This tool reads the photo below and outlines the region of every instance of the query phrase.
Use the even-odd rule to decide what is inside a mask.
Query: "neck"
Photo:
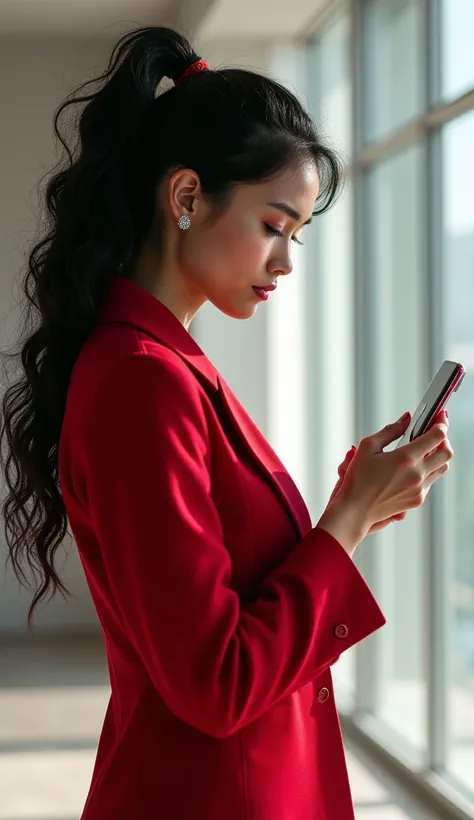
[[[204,297],[192,292],[183,275],[174,261],[170,259],[158,259],[158,254],[150,246],[145,246],[136,264],[131,278],[138,285],[150,293],[170,310],[187,330],[199,309],[205,301]]]

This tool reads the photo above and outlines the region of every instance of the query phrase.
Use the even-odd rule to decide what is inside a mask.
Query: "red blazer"
[[[104,634],[112,690],[82,820],[351,820],[353,811],[329,667],[340,654],[383,624],[385,620],[358,570],[339,543],[321,529],[312,529],[307,507],[284,466],[195,341],[167,308],[132,282],[115,279],[98,327],[81,353],[72,376],[60,446],[60,480],[69,519]]]

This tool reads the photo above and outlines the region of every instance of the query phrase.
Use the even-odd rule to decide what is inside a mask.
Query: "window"
[[[322,508],[335,482],[335,467],[344,455],[347,439],[372,433],[408,409],[414,409],[428,381],[444,357],[460,361],[468,368],[464,383],[450,403],[451,437],[456,456],[449,474],[432,490],[423,508],[410,512],[405,520],[368,539],[355,558],[387,616],[386,627],[342,657],[334,671],[339,706],[352,729],[378,750],[383,746],[432,798],[439,791],[438,814],[446,816],[446,797],[459,807],[456,816],[474,816],[474,153],[474,1],[456,0],[340,0],[331,19],[327,9],[309,47],[309,95],[313,114],[330,138],[350,158],[350,186],[334,210],[313,225],[306,246],[306,303],[307,385],[309,488],[314,510]]]
[[[441,36],[441,63],[439,67],[441,83],[441,93],[443,98],[451,99],[467,92],[474,86],[474,50],[473,46],[474,28],[474,3],[470,0],[441,0],[440,30]]]
[[[369,172],[367,180],[367,235],[372,314],[367,317],[374,351],[371,394],[373,401],[373,430],[379,429],[416,403],[426,382],[423,354],[423,314],[425,309],[423,267],[421,262],[422,224],[422,150],[418,144],[392,157]],[[423,510],[412,511],[405,520],[374,536],[375,561],[378,568],[376,592],[387,618],[387,626],[375,637],[378,642],[376,678],[377,684],[374,712],[385,723],[395,730],[413,747],[420,750],[426,742],[426,686],[423,664]]]
[[[369,0],[363,4],[363,24],[364,46],[363,79],[365,91],[365,114],[364,131],[367,142],[372,142],[405,124],[420,112],[421,104],[422,77],[419,55],[420,27],[420,5],[418,0]]]

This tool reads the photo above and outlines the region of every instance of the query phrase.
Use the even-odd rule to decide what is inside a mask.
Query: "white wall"
[[[12,343],[19,316],[14,309],[15,280],[24,261],[24,251],[32,238],[36,223],[37,203],[35,188],[39,179],[53,164],[52,121],[54,110],[72,86],[94,74],[106,55],[104,47],[97,43],[56,41],[24,41],[8,39],[0,42],[0,97],[2,101],[2,123],[0,134],[0,349]],[[70,547],[69,556],[62,574],[74,597],[65,605],[61,597],[45,608],[37,629],[63,628],[86,629],[97,622],[75,550]],[[10,573],[3,576],[3,560],[0,566],[0,631],[24,631],[29,595],[20,592]],[[0,551],[4,548],[3,533],[0,527]]]

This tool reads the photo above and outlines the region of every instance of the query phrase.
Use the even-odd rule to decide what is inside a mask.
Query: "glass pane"
[[[421,86],[420,33],[420,0],[364,0],[363,50],[364,133],[367,142],[373,142],[402,126],[420,113],[422,103]]]
[[[349,16],[342,15],[337,17],[321,31],[316,41],[309,48],[309,95],[311,99],[312,112],[317,123],[324,133],[331,137],[338,149],[348,158],[350,157],[352,140],[351,105],[351,29]]]
[[[473,44],[474,22],[474,2],[470,0],[441,0],[441,92],[443,97],[450,99],[461,95],[474,87],[474,51]]]
[[[448,344],[446,354],[449,358],[462,361],[467,368],[467,374],[461,388],[450,405],[450,437],[456,454],[446,486],[449,502],[447,542],[452,570],[451,583],[450,683],[448,695],[449,743],[448,765],[451,771],[473,791],[474,753],[474,432],[474,153],[474,111],[446,126],[443,133],[443,198],[444,212],[443,237],[444,241],[443,256],[445,291],[444,305]]]
[[[368,238],[370,257],[370,284],[373,302],[371,321],[373,336],[375,371],[372,376],[375,400],[374,415],[378,429],[416,406],[426,382],[423,357],[422,319],[425,307],[421,258],[422,224],[422,147],[416,145],[373,169],[368,176],[369,215]],[[423,667],[424,647],[423,624],[423,509],[410,512],[405,521],[392,525],[372,538],[377,574],[377,596],[387,618],[387,625],[375,636],[377,660],[374,713],[417,752],[422,750],[426,742],[425,708],[426,686]]]
[[[308,361],[310,365],[307,380],[309,425],[307,435],[311,455],[309,459],[309,501],[313,518],[320,514],[332,491],[337,479],[337,468],[353,441],[354,431],[352,299],[352,209],[351,191],[349,186],[333,210],[314,221],[304,240],[310,261],[306,285]],[[323,29],[309,50],[309,96],[311,112],[320,128],[348,162],[351,152],[351,102],[350,21],[347,15],[338,15]],[[340,706],[350,706],[355,678],[355,648],[344,653],[334,668],[334,678]]]

